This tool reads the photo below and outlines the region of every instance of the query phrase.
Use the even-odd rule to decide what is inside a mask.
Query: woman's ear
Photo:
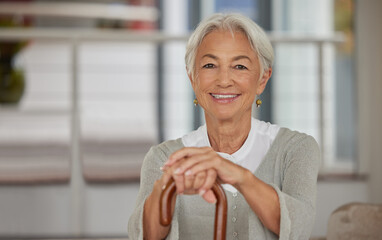
[[[188,77],[192,84],[193,80],[193,79],[190,73],[187,73]]]
[[[195,84],[192,74],[187,71],[187,74],[193,89],[194,89],[194,84]]]
[[[263,92],[266,86],[268,81],[270,78],[272,74],[272,69],[271,67],[264,71],[264,72],[261,78],[258,83],[259,84],[257,90],[256,94],[259,95]]]

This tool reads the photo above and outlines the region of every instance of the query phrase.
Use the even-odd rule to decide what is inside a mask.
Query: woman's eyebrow
[[[212,54],[206,54],[201,57],[203,58],[207,58],[205,57],[211,58],[217,60],[218,58],[218,57]]]
[[[242,59],[248,59],[251,63],[252,61],[248,56],[244,55],[240,55],[235,57],[234,56],[233,61],[236,61]]]
[[[232,58],[232,61],[236,61],[242,59],[246,59],[250,61],[251,63],[252,61],[248,56],[244,55],[238,55],[240,56],[236,56]],[[202,56],[202,60],[204,58],[211,58],[215,60],[216,60],[220,59],[216,56],[212,54],[206,54]]]

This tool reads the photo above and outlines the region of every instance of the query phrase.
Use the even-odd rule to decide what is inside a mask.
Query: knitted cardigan
[[[234,193],[226,191],[228,208],[226,239],[257,239],[261,240],[272,239],[290,240],[295,239],[309,239],[314,222],[317,178],[320,162],[320,150],[314,138],[308,135],[287,129],[281,128],[264,158],[254,174],[257,177],[274,188],[278,195],[281,213],[279,237],[265,227],[246,202],[240,192]],[[170,231],[166,239],[179,239],[183,240],[194,239],[213,239],[214,215],[215,205],[207,203],[198,195],[182,195],[177,197],[175,209]],[[141,172],[140,188],[136,203],[135,209],[129,220],[128,227],[129,240],[143,239],[143,209],[145,200],[151,192],[155,181],[161,177],[160,168],[173,152],[184,147],[180,139],[164,142],[151,148],[144,160]]]

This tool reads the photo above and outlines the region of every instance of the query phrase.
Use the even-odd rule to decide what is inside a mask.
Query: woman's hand
[[[176,190],[178,194],[187,194],[191,195],[194,194],[198,194],[204,198],[207,202],[212,203],[216,203],[216,198],[212,190],[200,190],[203,189],[211,189],[216,180],[217,175],[215,170],[210,169],[203,171],[198,172],[200,173],[189,175],[175,173],[178,165],[174,165],[172,166],[166,165],[163,169],[164,172],[162,176],[158,181],[162,184],[163,189],[171,177],[173,178],[176,185]],[[187,159],[181,159],[178,163],[179,165],[181,161],[187,161]]]
[[[216,180],[233,185],[240,184],[243,180],[245,169],[223,158],[215,152],[212,148],[208,147],[199,148],[195,147],[187,147],[173,153],[169,158],[165,165],[165,169],[170,170],[175,181],[178,193],[182,193],[186,189],[185,193],[195,194],[195,190],[209,202],[204,196],[213,194],[211,188]]]
[[[166,168],[171,168],[174,176],[178,176],[187,178],[189,176],[196,176],[201,172],[213,170],[216,174],[216,178],[219,182],[233,185],[244,197],[251,208],[256,214],[264,225],[269,229],[278,235],[280,230],[280,206],[278,196],[275,190],[269,185],[259,179],[246,169],[230,161],[223,158],[219,155],[210,147],[205,147],[201,148],[184,148],[173,153],[165,164]],[[212,184],[206,186],[208,187],[202,186],[199,191],[211,191]]]

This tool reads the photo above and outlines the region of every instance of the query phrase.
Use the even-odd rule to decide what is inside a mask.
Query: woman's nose
[[[218,86],[223,87],[228,87],[234,84],[233,83],[232,75],[229,68],[221,68],[218,75],[217,82]]]

